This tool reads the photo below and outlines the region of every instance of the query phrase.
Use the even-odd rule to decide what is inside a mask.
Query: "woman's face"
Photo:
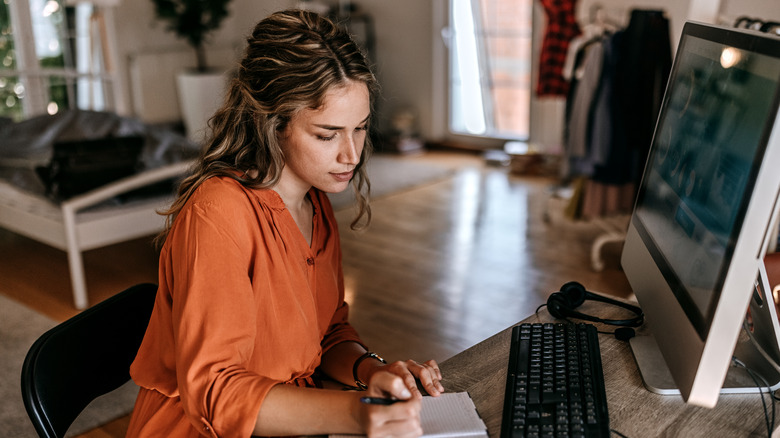
[[[365,83],[350,81],[347,85],[331,89],[326,95],[322,107],[315,109],[304,109],[293,116],[283,134],[281,139],[285,160],[282,178],[283,184],[295,184],[295,189],[305,192],[312,186],[324,192],[335,193],[346,189],[353,175],[354,170],[360,159],[367,133],[367,124],[370,113],[369,92]]]

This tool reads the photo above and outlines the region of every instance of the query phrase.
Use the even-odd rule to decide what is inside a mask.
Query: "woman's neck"
[[[290,181],[283,172],[279,182],[272,188],[281,198],[292,217],[309,245],[311,245],[313,220],[312,222],[313,210],[313,206],[308,194],[310,188],[300,184],[296,184],[297,181]]]

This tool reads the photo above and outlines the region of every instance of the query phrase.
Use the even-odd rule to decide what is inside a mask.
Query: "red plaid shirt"
[[[562,75],[570,41],[581,33],[574,14],[576,0],[540,0],[548,19],[545,31],[540,58],[538,82],[536,89],[537,96],[566,96],[569,89],[569,83]]]

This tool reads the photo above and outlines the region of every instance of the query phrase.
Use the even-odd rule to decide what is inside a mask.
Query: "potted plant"
[[[177,77],[180,108],[185,128],[189,138],[199,142],[205,137],[208,120],[221,102],[224,94],[226,79],[224,70],[214,68],[207,63],[205,44],[210,34],[219,28],[225,18],[229,15],[228,5],[232,0],[152,0],[157,17],[166,23],[166,29],[173,32],[180,38],[184,39],[194,49],[196,57],[195,68],[183,71]]]

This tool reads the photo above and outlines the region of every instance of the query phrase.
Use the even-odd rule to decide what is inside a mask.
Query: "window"
[[[100,110],[113,109],[114,81],[107,68],[109,64],[106,20],[100,8],[90,1],[40,0],[0,0],[0,115],[17,119],[45,113],[52,114],[66,108],[74,108]]]
[[[532,0],[450,0],[450,116],[449,127],[453,133],[510,139],[527,140],[529,136],[531,87],[531,76]]]

